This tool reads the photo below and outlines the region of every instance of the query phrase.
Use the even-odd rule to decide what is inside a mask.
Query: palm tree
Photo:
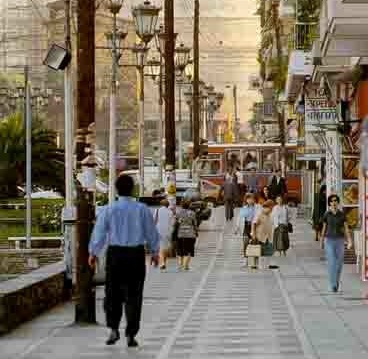
[[[25,132],[22,117],[20,113],[14,113],[0,121],[0,152],[1,156],[0,167],[0,196],[7,197],[17,195],[17,186],[25,184],[26,151],[25,140]],[[64,152],[56,146],[56,133],[45,128],[40,121],[36,119],[33,123],[32,132],[32,184],[53,188],[64,193]]]

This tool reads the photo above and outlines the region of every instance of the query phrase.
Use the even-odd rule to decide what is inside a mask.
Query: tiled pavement
[[[362,285],[350,267],[346,269],[342,294],[332,295],[326,291],[326,277],[324,263],[320,261],[321,254],[317,244],[312,242],[309,227],[300,221],[296,227],[294,246],[287,258],[273,258],[280,266],[280,271],[247,271],[242,268],[239,255],[239,238],[234,235],[230,224],[223,225],[223,214],[221,208],[202,230],[195,260],[191,272],[177,273],[173,262],[166,274],[150,268],[146,284],[142,329],[138,338],[141,344],[140,350],[127,351],[124,341],[113,347],[105,347],[104,342],[107,332],[103,325],[103,314],[101,308],[103,292],[98,292],[98,318],[101,324],[97,326],[77,327],[72,325],[73,311],[72,303],[56,309],[0,339],[0,359],[53,359],[76,358],[197,359],[218,358],[247,359],[260,359],[345,358],[352,355],[355,359],[368,358],[368,327],[366,302],[363,298],[365,293]]]

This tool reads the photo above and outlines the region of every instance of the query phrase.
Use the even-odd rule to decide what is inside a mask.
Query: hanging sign
[[[305,132],[320,132],[320,125],[326,126],[336,125],[338,121],[338,117],[337,113],[336,108],[328,99],[324,90],[322,89],[311,89],[308,94],[305,98]]]

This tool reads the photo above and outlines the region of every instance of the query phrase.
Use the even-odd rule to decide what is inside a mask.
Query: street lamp
[[[145,1],[144,3],[133,8],[132,13],[134,19],[135,25],[136,34],[141,40],[144,44],[148,44],[154,36],[158,18],[161,8],[152,5],[149,1]]]
[[[136,57],[136,67],[139,73],[140,77],[140,82],[139,105],[139,119],[138,123],[139,135],[139,195],[142,196],[144,195],[144,69],[146,56],[148,49],[144,44],[137,44],[132,50]]]
[[[124,0],[109,0],[108,7],[112,15],[113,19],[112,31],[105,33],[105,36],[112,54],[112,73],[111,82],[110,105],[109,141],[109,203],[112,204],[115,199],[115,188],[116,166],[116,135],[117,113],[116,103],[117,83],[117,77],[118,63],[121,56],[119,48],[122,40],[126,37],[126,33],[117,29],[117,15],[120,11],[123,5]]]
[[[133,48],[133,52],[136,56],[136,66],[140,74],[140,80],[141,84],[140,86],[139,107],[140,111],[139,122],[139,173],[140,177],[139,192],[141,197],[144,193],[144,72],[145,60],[148,49],[147,44],[152,40],[156,33],[156,27],[158,18],[161,8],[152,5],[149,1],[145,1],[144,3],[133,8],[132,13],[134,19],[136,35],[141,39],[142,44],[137,45]]]
[[[190,128],[190,139],[192,142],[193,138],[193,98],[192,86],[187,90],[189,91],[184,92],[184,95],[185,101],[188,106],[189,110]]]
[[[182,133],[182,100],[181,96],[182,92],[182,86],[184,82],[183,74],[186,67],[189,61],[190,48],[185,46],[181,42],[180,46],[175,49],[175,67],[178,71],[178,75],[177,80],[179,100],[178,119],[178,129],[179,135],[178,142],[179,169],[183,169],[183,156]]]
[[[185,68],[184,72],[186,79],[187,77],[188,82],[191,82],[193,78],[193,73],[194,69],[193,64],[193,59],[189,59],[186,67]]]
[[[185,44],[181,43],[180,46],[175,49],[175,66],[177,70],[178,70],[181,75],[184,71],[187,65],[188,65],[190,53],[190,48],[183,45]]]
[[[165,30],[163,25],[160,25],[159,29],[155,31],[155,35],[156,47],[161,55],[163,56],[165,52],[166,36]],[[179,33],[174,33],[174,47],[176,46],[176,42],[178,34]]]
[[[147,75],[153,79],[153,81],[158,80],[159,110],[159,119],[158,134],[159,158],[158,165],[159,163],[158,174],[158,181],[161,187],[163,168],[163,140],[164,134],[163,136],[164,131],[163,114],[163,98],[162,75],[162,56],[160,53],[160,60],[158,60],[154,57],[147,61],[147,65],[148,71]]]

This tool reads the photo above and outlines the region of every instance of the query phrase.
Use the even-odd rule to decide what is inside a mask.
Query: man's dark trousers
[[[225,200],[225,216],[227,221],[231,220],[233,218],[234,214],[234,205],[233,200]]]
[[[123,304],[124,304],[126,320],[127,324],[125,332],[125,337],[135,337],[139,330],[141,316],[143,297],[143,293],[146,270],[145,261],[145,250],[144,246],[132,247],[110,246],[107,251],[106,266],[105,309],[107,326],[112,329],[119,329],[123,311]]]

